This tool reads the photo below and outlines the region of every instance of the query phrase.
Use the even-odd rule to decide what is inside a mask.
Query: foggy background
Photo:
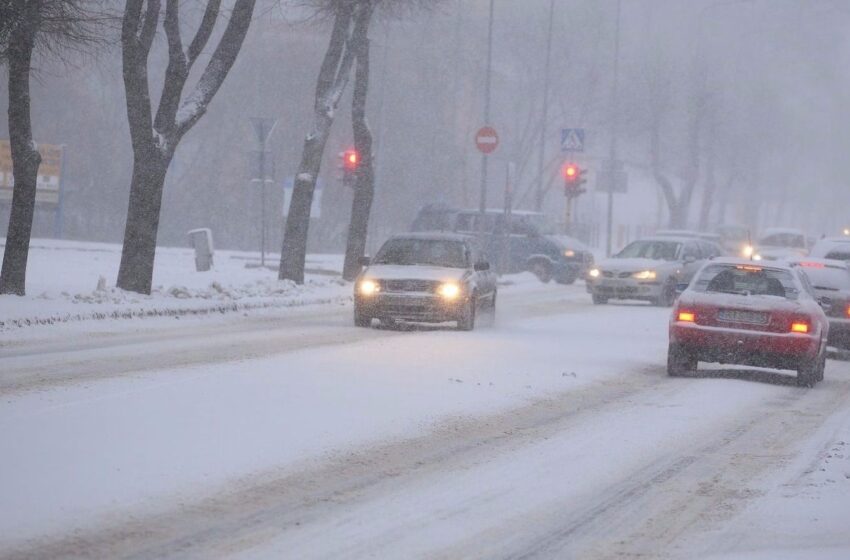
[[[743,224],[754,229],[777,225],[803,228],[813,235],[834,234],[850,222],[850,161],[845,155],[850,147],[850,82],[844,69],[850,64],[850,3],[839,0],[623,0],[620,23],[619,150],[629,173],[629,193],[616,196],[613,246],[668,224],[669,214],[650,168],[650,131],[657,126],[661,166],[677,190],[687,176],[689,123],[699,122],[699,176],[687,222],[697,227],[708,183],[716,185],[707,223]],[[406,231],[420,206],[436,202],[477,208],[481,162],[472,137],[483,122],[488,0],[444,0],[428,11],[402,19],[383,19],[372,26],[372,67],[368,111],[376,152],[376,196],[370,228],[370,250],[392,232]],[[186,230],[210,226],[218,248],[258,249],[261,192],[250,180],[248,152],[256,148],[249,117],[272,117],[279,121],[270,143],[276,182],[267,190],[268,250],[279,251],[283,221],[283,183],[295,173],[311,118],[316,76],[329,39],[329,26],[306,20],[300,11],[262,0],[237,62],[206,115],[181,143],[167,176],[158,244],[187,245]],[[33,130],[37,142],[66,145],[64,238],[118,242],[122,240],[132,162],[122,80],[120,47],[62,66],[38,58],[32,88]],[[548,188],[543,211],[562,225],[565,204],[558,169],[568,158],[589,169],[588,192],[578,200],[573,232],[599,248],[605,245],[605,195],[594,192],[595,170],[608,153],[613,122],[612,85],[617,0],[556,0],[543,179]],[[549,0],[495,0],[491,125],[498,130],[502,142],[489,161],[488,206],[502,206],[507,161],[516,163],[515,208],[533,209],[537,169]],[[339,180],[338,153],[352,146],[350,84],[338,110],[321,171],[321,216],[311,223],[310,251],[342,252],[351,206],[351,191]],[[559,153],[559,134],[562,127],[587,128],[588,149],[572,158]],[[158,41],[150,58],[151,94],[156,98],[165,64],[164,41]],[[54,235],[53,211],[37,210],[34,236]],[[7,230],[9,207],[0,205],[0,229]],[[0,122],[0,136],[8,137],[6,114]],[[0,102],[7,104],[8,91],[4,82]]]

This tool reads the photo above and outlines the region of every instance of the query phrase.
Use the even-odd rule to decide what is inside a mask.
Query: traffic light
[[[355,149],[350,149],[340,153],[342,160],[341,164],[343,185],[354,187],[356,180],[356,175],[360,161],[359,153]]]
[[[580,168],[578,164],[572,163],[566,163],[562,169],[562,173],[564,180],[564,188],[565,196],[570,197],[574,197],[587,191],[581,187],[586,181],[584,175],[586,170]]]

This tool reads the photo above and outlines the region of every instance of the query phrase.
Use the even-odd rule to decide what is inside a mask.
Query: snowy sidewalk
[[[272,266],[277,262],[274,255],[267,259],[267,268],[259,268],[257,254],[236,251],[216,251],[213,271],[195,272],[193,250],[181,248],[158,248],[151,296],[122,291],[114,287],[120,260],[121,245],[113,244],[34,239],[31,245],[26,296],[0,296],[0,332],[14,330],[21,327],[90,320],[215,314],[256,309],[277,308],[346,301],[350,299],[351,287],[340,279],[341,257],[334,255],[310,255],[307,262],[308,276],[304,285],[278,280]]]

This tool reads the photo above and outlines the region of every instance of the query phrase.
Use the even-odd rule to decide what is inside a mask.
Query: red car
[[[669,327],[668,374],[675,377],[696,370],[699,361],[796,370],[798,385],[811,387],[823,378],[829,323],[815,296],[807,279],[800,271],[784,264],[763,264],[741,259],[724,258],[710,261],[699,271],[675,304]]]

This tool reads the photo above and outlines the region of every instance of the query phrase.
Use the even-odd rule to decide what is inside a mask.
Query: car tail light
[[[808,322],[796,321],[791,323],[791,332],[796,333],[808,333],[810,329],[810,326]]]
[[[848,317],[850,317],[850,305],[848,305],[846,311],[847,318]]]
[[[677,320],[683,322],[695,322],[695,313],[690,311],[679,311],[677,315]]]

